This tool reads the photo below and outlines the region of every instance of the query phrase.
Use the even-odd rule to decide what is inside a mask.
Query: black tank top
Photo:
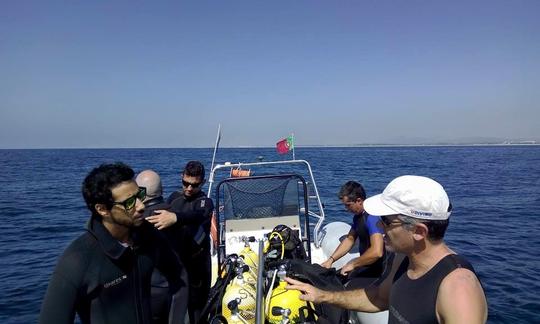
[[[436,303],[438,291],[440,284],[445,277],[454,270],[458,268],[466,268],[474,273],[474,269],[470,263],[462,257],[454,254],[450,254],[443,258],[430,270],[418,279],[412,280],[408,277],[406,273],[409,263],[409,258],[404,259],[394,277],[390,295],[389,314],[389,319],[388,323],[421,323],[438,323],[436,313]]]

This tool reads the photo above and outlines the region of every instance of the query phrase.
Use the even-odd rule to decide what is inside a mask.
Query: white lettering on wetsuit
[[[117,278],[111,281],[104,284],[103,287],[105,288],[109,288],[113,286],[117,285],[124,280],[127,279],[127,275],[123,275],[123,276]]]

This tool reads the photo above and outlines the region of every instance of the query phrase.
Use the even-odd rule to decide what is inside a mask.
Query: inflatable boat
[[[286,276],[300,279],[323,289],[344,289],[335,270],[322,268],[318,264],[326,260],[339,244],[341,239],[349,232],[350,225],[342,222],[325,223],[324,209],[310,164],[304,160],[219,164],[212,168],[209,178],[208,196],[214,199],[216,208],[212,225],[212,270],[213,284],[209,300],[200,323],[227,323],[231,324],[268,323],[387,323],[387,312],[373,313],[348,312],[331,305],[314,305],[299,298],[300,292],[286,289],[287,283],[283,280]],[[359,253],[349,253],[333,264],[338,269],[351,259],[357,257]]]

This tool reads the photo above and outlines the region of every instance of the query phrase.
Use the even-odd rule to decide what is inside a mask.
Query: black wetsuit
[[[171,293],[175,293],[173,300],[171,319],[176,322],[183,322],[186,304],[181,295],[186,291],[185,271],[167,241],[147,222],[132,230],[133,247],[125,247],[111,235],[98,218],[93,216],[89,222],[87,231],[71,243],[59,259],[51,279],[42,305],[39,322],[56,324],[73,323],[76,312],[82,323],[151,323],[150,281],[154,267],[158,268],[168,279]]]
[[[169,286],[166,278],[158,269],[154,269],[151,281],[151,294],[152,316],[153,324],[158,324],[167,323],[170,304],[171,300],[171,296],[169,292]],[[143,215],[145,218],[154,215],[155,210],[170,210],[170,205],[165,202],[163,197],[160,196],[144,202],[145,210]],[[186,290],[185,298],[189,297]],[[187,278],[187,272],[185,272],[186,276]],[[186,277],[186,282],[188,281]]]
[[[176,245],[175,249],[179,255],[187,270],[189,279],[189,297],[188,308],[191,323],[196,323],[207,301],[209,293],[211,280],[210,237],[210,226],[213,209],[213,204],[212,200],[206,197],[205,193],[201,191],[193,197],[185,197],[183,192],[175,192],[166,200],[171,206],[171,211],[175,212],[177,216],[177,222],[172,226],[166,229],[166,233]]]
[[[383,248],[383,256],[371,264],[360,267],[355,269],[349,274],[348,279],[347,288],[353,289],[364,288],[368,286],[381,276],[384,269],[385,259],[387,256],[386,248]],[[353,222],[354,229],[357,234],[357,239],[359,246],[359,251],[361,254],[371,247],[371,239],[367,223],[367,217],[372,217],[365,212],[354,216],[354,224]]]
[[[144,215],[143,215],[145,218],[149,216],[153,215],[155,210],[161,210],[161,209],[165,210],[169,210],[170,206],[169,204],[165,202],[164,198],[161,196],[146,201],[144,202],[145,208]]]
[[[356,220],[354,224],[357,226],[353,229],[356,231],[360,254],[364,252],[371,247],[371,237],[366,222],[369,215],[365,212],[360,215],[355,215]],[[373,277],[378,278],[382,274],[383,270],[385,249],[383,247],[383,256],[371,264],[365,266],[360,268],[356,275],[364,277]]]
[[[390,294],[389,313],[389,319],[388,323],[417,323],[421,324],[428,323],[438,323],[436,312],[436,305],[438,290],[443,279],[450,273],[458,268],[466,268],[474,273],[474,269],[470,263],[462,257],[454,254],[450,254],[442,259],[430,270],[418,279],[412,280],[406,274],[409,263],[408,257],[404,259],[401,264],[393,279],[393,283]]]

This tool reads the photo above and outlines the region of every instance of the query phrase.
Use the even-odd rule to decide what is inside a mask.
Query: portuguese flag
[[[285,154],[287,153],[294,148],[294,142],[293,137],[292,135],[281,140],[276,143],[276,149],[279,154]]]

